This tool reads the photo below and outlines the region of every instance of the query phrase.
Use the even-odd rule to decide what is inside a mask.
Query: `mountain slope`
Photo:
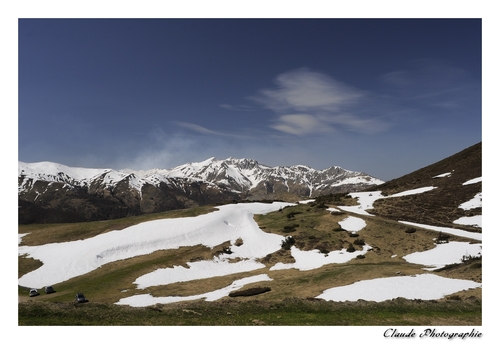
[[[429,305],[445,304],[447,316],[454,317],[465,313],[467,304],[478,304],[475,315],[459,324],[481,325],[482,242],[481,225],[467,225],[453,223],[464,214],[474,216],[482,213],[481,188],[481,143],[441,161],[367,191],[319,196],[314,200],[297,202],[225,204],[216,208],[204,207],[193,214],[192,209],[102,222],[19,226],[19,302],[30,300],[27,289],[53,283],[58,293],[37,296],[40,303],[69,303],[75,291],[84,291],[91,302],[153,308],[160,312],[167,312],[172,303],[189,310],[201,298],[208,309],[213,301],[225,306],[233,296],[246,307],[264,301],[272,310],[278,303],[296,300],[314,300],[315,304],[324,304],[321,300],[334,300],[336,304],[345,300],[371,308],[377,303],[392,299],[393,305],[409,305],[409,309],[430,314]],[[371,325],[381,320],[388,324],[385,314],[372,316]],[[404,325],[398,317],[390,325]],[[229,292],[240,288],[242,293],[237,296]],[[441,316],[437,324],[446,325]],[[421,226],[432,223],[440,227]],[[395,221],[403,219],[414,224]],[[143,179],[140,172],[136,178]]]
[[[328,193],[357,191],[383,182],[364,173],[349,171],[335,166],[324,170],[318,171],[306,166],[276,167],[268,167],[250,159],[233,159],[219,160],[212,158],[202,162],[185,164],[172,169],[156,169],[144,171],[75,168],[49,162],[33,163],[19,162],[18,173],[19,215],[19,223],[48,222],[72,222],[110,219],[209,204],[226,203],[233,201],[263,199],[278,199],[286,195],[292,195],[297,199]]]
[[[482,173],[482,143],[478,143],[445,159],[401,177],[390,181],[371,189],[382,191],[383,195],[391,195],[399,192],[426,187],[434,187],[433,190],[403,197],[385,198],[377,200],[374,204],[374,209],[370,213],[392,219],[438,226],[460,226],[452,221],[461,217],[471,217],[481,215],[482,207],[467,208],[461,205],[475,198],[480,202],[482,198],[482,185],[481,181]]]

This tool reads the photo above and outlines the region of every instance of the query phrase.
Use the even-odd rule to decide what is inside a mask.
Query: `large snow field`
[[[45,286],[59,283],[92,271],[107,263],[147,254],[160,250],[175,249],[184,246],[204,245],[211,248],[228,241],[234,244],[237,239],[241,238],[244,244],[240,246],[231,245],[231,258],[255,259],[263,257],[280,249],[283,237],[279,235],[266,233],[259,228],[253,219],[253,214],[260,214],[278,210],[293,203],[275,202],[271,204],[260,203],[234,204],[218,207],[218,211],[195,217],[155,220],[138,224],[121,230],[105,233],[88,239],[69,242],[48,244],[39,246],[20,246],[18,250],[19,255],[24,255],[41,261],[43,265],[39,268],[21,277],[18,281],[19,285],[34,288],[41,288]]]
[[[361,281],[350,285],[332,288],[325,291],[317,297],[323,299],[331,301],[356,301],[360,299],[379,302],[400,297],[410,299],[430,300],[443,298],[447,295],[463,290],[480,287],[482,285],[473,281],[452,279],[430,274],[422,274],[414,276],[400,276]]]

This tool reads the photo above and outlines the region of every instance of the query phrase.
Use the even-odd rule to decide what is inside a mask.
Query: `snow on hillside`
[[[92,271],[107,263],[125,259],[140,255],[149,254],[158,250],[175,249],[184,246],[204,245],[211,248],[227,241],[233,243],[231,256],[226,258],[240,258],[252,261],[278,250],[284,237],[274,234],[265,233],[259,229],[253,218],[253,214],[259,214],[275,211],[285,206],[294,204],[282,202],[275,202],[271,204],[258,203],[234,204],[218,207],[219,211],[195,217],[157,220],[142,223],[117,231],[108,232],[88,239],[68,242],[49,244],[38,246],[19,246],[19,255],[27,255],[42,262],[41,267],[19,278],[19,285],[35,288],[55,284]],[[239,247],[233,244],[240,238],[245,243]],[[243,271],[247,271],[248,267],[251,263],[241,264]],[[254,268],[262,267],[255,264]]]
[[[183,246],[203,245],[212,247],[230,240],[233,254],[223,254],[210,261],[204,261],[188,263],[189,268],[180,266],[164,269],[159,269],[139,277],[135,282],[138,290],[153,286],[220,276],[225,276],[240,272],[248,272],[266,267],[255,260],[280,249],[283,236],[262,232],[253,219],[253,214],[267,213],[293,204],[281,202],[275,202],[271,204],[254,203],[234,204],[218,207],[219,211],[191,218],[166,219],[146,222],[117,231],[108,232],[85,240],[36,246],[19,246],[19,255],[25,255],[39,260],[44,264],[39,268],[21,277],[18,282],[21,286],[40,288],[58,283],[94,270],[107,263],[153,252],[162,249],[173,249]],[[369,250],[371,246],[365,245],[362,251],[349,253],[344,250],[324,254],[316,250],[302,251],[293,246],[290,251],[295,260],[293,264],[277,263],[269,271],[287,269],[312,270],[327,264],[344,263]],[[238,289],[246,284],[270,279],[265,273],[235,281],[227,287],[204,294],[185,297],[163,297],[155,298],[148,294],[141,294],[122,299],[116,304],[127,304],[133,306],[144,306],[159,303],[166,303],[197,299],[215,300],[228,295],[230,291]],[[436,283],[435,294],[441,297],[449,291],[451,285],[454,291],[481,286],[467,284],[462,280],[444,279],[440,283]],[[443,259],[437,257],[433,249],[414,256],[403,257],[410,261],[428,266],[443,264]],[[428,281],[416,278],[407,290],[407,298],[420,298],[420,291]],[[341,226],[349,231],[356,231],[363,227],[364,221],[352,216],[346,219]],[[457,249],[451,254],[447,250],[448,262],[454,262],[461,251]],[[398,290],[397,284],[392,280],[382,279],[377,283],[382,283],[387,294],[387,282],[391,281],[394,291]],[[476,246],[467,246],[467,252],[473,254],[477,252]],[[329,299],[332,291],[326,291],[319,298]],[[243,239],[243,245],[235,246],[236,239]],[[358,298],[369,299],[361,294],[356,294]],[[459,248],[453,243],[449,248]],[[20,243],[22,239],[23,233],[19,238]],[[379,289],[371,287],[372,291]]]
[[[204,299],[206,301],[214,301],[229,295],[233,291],[237,290],[248,284],[263,281],[268,281],[272,280],[266,273],[237,280],[227,287],[210,292],[198,295],[186,296],[185,297],[179,296],[155,297],[149,294],[142,294],[129,297],[123,298],[116,303],[118,305],[128,305],[134,307],[142,307],[151,306],[157,304],[163,304]]]
[[[428,266],[427,270],[434,270],[452,264],[459,264],[465,256],[481,256],[482,244],[472,244],[464,242],[450,242],[445,244],[436,244],[433,249],[423,252],[415,252],[405,256],[402,258],[410,263]]]
[[[463,290],[474,288],[481,287],[480,283],[464,280],[451,279],[431,274],[422,274],[414,276],[402,276],[374,279],[372,280],[360,281],[350,285],[332,288],[325,291],[317,297],[323,299],[331,301],[356,301],[360,299],[379,302],[399,297],[410,299],[415,299],[428,300],[439,299],[447,295]]]
[[[345,211],[367,216],[375,216],[367,212],[366,210],[373,209],[373,203],[378,199],[398,197],[417,194],[430,191],[436,189],[436,187],[430,187],[424,187],[410,190],[387,196],[382,196],[381,191],[367,192],[356,192],[348,194],[352,197],[357,199],[359,205],[353,206],[339,206],[338,208]],[[476,215],[478,216],[464,217],[454,221],[452,223],[482,227],[482,215]],[[475,238],[478,236],[474,233],[447,228],[414,224],[400,221],[411,225],[416,225],[425,228],[435,230],[442,230],[443,232],[454,233],[462,233],[465,237]],[[461,204],[459,207],[465,210],[482,207],[482,193],[479,193],[470,200]],[[481,177],[478,177],[462,184],[465,185],[478,182],[481,182]],[[333,207],[330,211],[335,211]]]
[[[22,237],[29,234],[19,234],[19,254],[39,260],[43,263],[41,267],[19,278],[18,285],[35,288],[59,283],[95,270],[107,263],[147,254],[158,250],[173,249],[185,246],[203,245],[212,248],[227,241],[231,243],[231,254],[222,254],[209,261],[187,262],[188,268],[181,266],[156,270],[136,278],[137,291],[149,287],[253,271],[266,268],[256,260],[280,249],[283,236],[263,232],[253,219],[253,214],[264,214],[294,204],[282,202],[273,203],[245,203],[220,206],[217,211],[195,217],[168,219],[145,222],[117,231],[113,231],[83,240],[34,246],[22,246]],[[361,299],[379,301],[400,297],[412,299],[437,299],[460,290],[481,287],[481,283],[445,278],[428,274],[413,276],[402,276],[357,282],[351,285],[325,290],[318,298],[339,301]],[[426,270],[433,270],[448,264],[458,263],[465,256],[476,256],[481,254],[481,244],[451,242],[446,244],[440,244],[425,252],[416,252],[403,257],[408,263],[424,265]],[[292,245],[291,254],[296,261],[290,264],[278,263],[271,267],[269,271],[288,269],[307,270],[316,269],[327,264],[344,263],[368,251],[370,247],[367,242],[361,251],[349,253],[345,249],[324,254],[317,250],[303,251]],[[234,281],[231,285],[205,294],[182,297],[154,297],[148,294],[140,294],[120,300],[117,304],[140,306],[197,299],[216,300],[247,284],[271,279],[265,273]],[[339,208],[354,214],[370,215],[364,210],[372,208],[374,201],[383,197],[380,192],[359,192],[349,194],[358,199],[359,205]],[[482,241],[482,235],[461,230],[404,222],[406,224]],[[353,232],[361,230],[367,225],[364,220],[353,215],[339,222],[343,229]],[[482,207],[481,193],[460,206],[465,209]],[[396,197],[430,191],[434,187],[425,187],[396,194],[387,197]],[[191,167],[198,170],[204,168],[201,164]],[[238,239],[243,241],[243,245],[235,245]],[[335,207],[329,211],[338,211]],[[482,181],[476,178],[473,182]],[[307,203],[313,200],[299,202]]]

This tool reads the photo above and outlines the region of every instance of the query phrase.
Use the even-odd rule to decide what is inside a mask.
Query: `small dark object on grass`
[[[416,229],[414,228],[409,228],[405,230],[405,233],[410,233],[408,234],[416,232]]]
[[[254,287],[256,288],[251,288],[244,290],[239,291],[235,291],[230,293],[229,294],[230,297],[247,296],[251,296],[261,294],[272,290],[268,287]]]
[[[46,286],[45,289],[45,293],[47,294],[54,293],[55,291],[53,287],[51,286]]]
[[[84,294],[81,293],[77,293],[75,297],[75,301],[79,303],[83,303],[88,302],[88,301],[84,295]]]

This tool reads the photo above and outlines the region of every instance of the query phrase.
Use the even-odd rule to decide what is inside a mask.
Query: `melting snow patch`
[[[443,267],[447,265],[461,263],[463,256],[476,256],[481,255],[481,244],[473,244],[461,242],[451,242],[444,244],[437,244],[433,249],[422,252],[416,252],[403,257],[408,263],[417,264],[428,266],[427,270],[434,270]]]
[[[359,255],[365,254],[371,247],[365,244],[362,251],[347,252],[345,248],[339,251],[333,251],[326,254],[321,253],[319,250],[303,251],[300,250],[293,245],[291,249],[291,254],[295,260],[295,263],[290,263],[286,264],[282,263],[278,263],[269,269],[272,271],[274,270],[297,269],[303,271],[315,269],[327,264],[337,263],[338,264],[347,262],[355,258]]]
[[[344,229],[344,230],[352,232],[356,232],[363,229],[366,225],[366,222],[362,219],[355,217],[350,216],[345,219],[337,223]]]
[[[482,177],[478,177],[473,179],[472,179],[463,183],[462,185],[467,185],[476,183],[481,182],[482,182]]]
[[[26,235],[30,233],[25,233],[23,234],[18,234],[18,244],[21,244],[22,240],[22,237],[26,236]]]
[[[433,177],[434,178],[440,178],[445,177],[449,176],[447,177],[451,176],[451,172],[446,172],[448,173],[444,173]]]
[[[480,233],[475,233],[457,229],[451,228],[434,226],[430,225],[420,224],[404,221],[399,221],[400,223],[407,224],[407,225],[419,227],[430,230],[446,233],[462,237],[464,237],[476,240],[482,241],[482,234]]]
[[[204,261],[188,263],[189,269],[181,266],[174,266],[173,268],[159,269],[137,278],[134,284],[137,284],[137,288],[142,289],[152,286],[161,285],[165,285],[178,282],[183,282],[233,274],[243,272],[247,272],[263,268],[266,266],[253,260],[244,260],[232,263],[226,260],[215,259],[212,261]]]
[[[417,194],[426,192],[435,189],[436,187],[431,186],[429,187],[424,187],[406,191],[398,193],[388,196],[389,197],[400,197],[404,196]]]
[[[232,284],[227,287],[203,294],[183,297],[179,296],[155,297],[149,294],[136,295],[119,300],[116,304],[119,305],[128,305],[134,307],[142,307],[154,305],[159,303],[163,304],[202,299],[209,301],[214,301],[229,295],[233,291],[241,288],[247,284],[264,281],[271,281],[272,279],[266,274],[260,274],[262,275],[253,276],[234,281]]]
[[[471,226],[478,227],[482,228],[482,215],[475,215],[477,216],[463,217],[462,217],[454,221],[453,222],[453,223],[463,225],[467,225]]]
[[[470,200],[459,205],[459,208],[466,210],[482,207],[482,193],[478,193]]]
[[[356,301],[360,299],[379,302],[400,297],[408,299],[436,300],[459,291],[481,287],[481,284],[472,281],[446,278],[431,274],[423,274],[415,276],[402,276],[376,279],[357,282],[353,284],[345,286],[337,287],[326,290],[316,298],[339,302],[346,301]]]

